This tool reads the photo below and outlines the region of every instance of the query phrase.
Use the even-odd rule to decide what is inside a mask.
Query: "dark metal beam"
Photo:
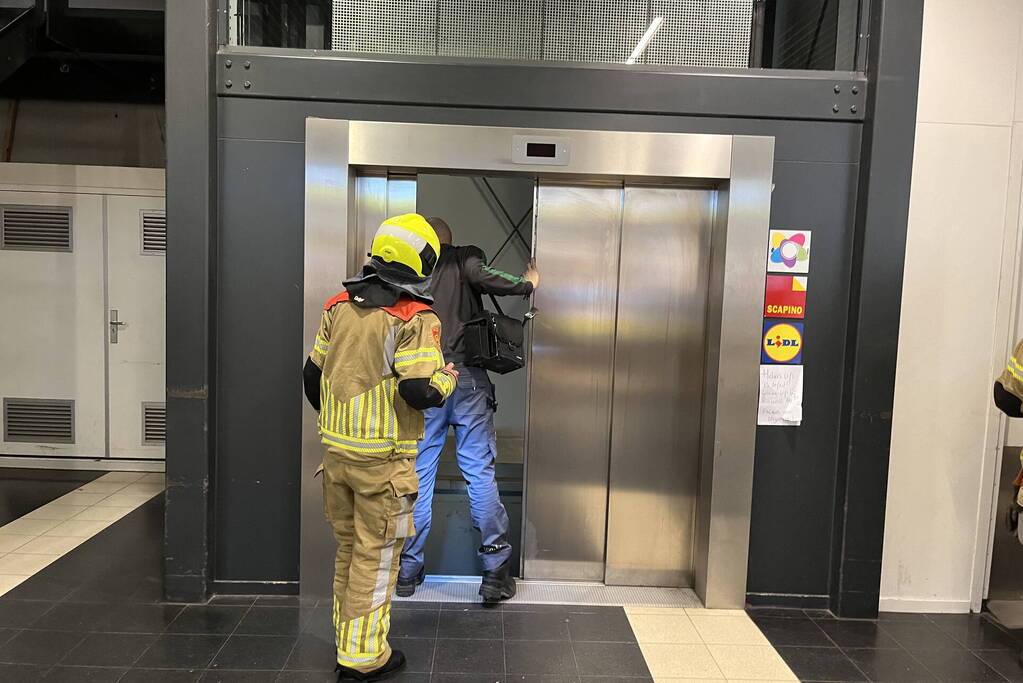
[[[911,182],[924,0],[872,0],[867,65],[872,88],[867,100],[862,146],[854,244],[846,373],[843,391],[843,416],[837,484],[831,605],[834,612],[841,617],[876,618],[878,607],[902,287]]]
[[[213,445],[212,413],[214,326],[212,318],[216,228],[216,130],[213,68],[216,45],[216,0],[167,3],[166,33],[174,38],[167,42],[166,92],[167,124],[167,216],[168,220],[166,353],[167,401],[167,484],[165,540],[165,592],[168,600],[191,602],[205,600],[210,582],[211,488]]]
[[[684,71],[669,68],[604,65],[462,61],[450,59],[394,57],[269,48],[233,47],[222,49],[217,60],[217,93],[226,96],[324,101],[438,105],[442,106],[634,113],[840,121],[862,121],[868,82],[863,75],[850,72],[819,72],[749,69]]]

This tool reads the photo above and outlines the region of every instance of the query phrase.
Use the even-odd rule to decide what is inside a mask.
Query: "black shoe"
[[[507,561],[497,569],[492,571],[483,571],[482,581],[479,593],[482,597],[484,602],[491,604],[514,597],[516,593],[516,586],[514,578],[510,576],[508,563]]]
[[[335,668],[338,672],[338,681],[348,680],[365,681],[380,681],[391,677],[403,669],[406,664],[406,658],[402,651],[398,650],[392,650],[392,653],[388,661],[382,666],[374,670],[367,672],[362,672],[339,665]]]
[[[415,593],[417,586],[423,584],[425,579],[425,567],[423,567],[416,576],[409,578],[403,578],[400,574],[397,580],[395,592],[398,597],[406,598],[411,596]]]

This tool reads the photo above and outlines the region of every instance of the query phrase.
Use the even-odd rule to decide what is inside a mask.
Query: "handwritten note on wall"
[[[801,424],[802,418],[803,370],[802,365],[760,365],[760,383],[758,425],[769,426],[797,426]]]

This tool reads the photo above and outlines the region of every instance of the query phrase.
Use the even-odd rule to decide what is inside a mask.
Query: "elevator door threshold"
[[[516,596],[509,602],[515,604],[540,604],[642,607],[701,608],[702,603],[692,589],[645,587],[608,586],[597,583],[518,580]],[[480,577],[444,576],[428,575],[424,584],[418,587],[414,596],[406,599],[395,597],[394,602],[469,603],[481,602],[478,594]]]

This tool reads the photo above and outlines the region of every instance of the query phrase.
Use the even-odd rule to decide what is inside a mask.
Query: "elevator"
[[[528,325],[526,369],[521,372],[522,438],[499,448],[499,482],[503,493],[517,494],[519,509],[508,509],[518,528],[511,539],[519,549],[517,572],[524,580],[593,582],[607,585],[694,588],[707,606],[734,607],[744,603],[760,330],[773,151],[771,139],[734,136],[507,129],[486,127],[312,120],[307,121],[306,292],[307,323],[342,280],[362,266],[375,228],[388,216],[417,210],[418,178],[438,173],[515,178],[530,185],[533,201],[524,242],[540,268],[541,284],[531,302],[540,312]],[[319,502],[318,482],[304,477],[301,588],[305,595],[327,594],[333,551]],[[311,473],[322,454],[308,414],[303,444],[303,466]],[[446,549],[471,557],[475,551],[469,536]],[[435,508],[431,544],[445,531]]]

